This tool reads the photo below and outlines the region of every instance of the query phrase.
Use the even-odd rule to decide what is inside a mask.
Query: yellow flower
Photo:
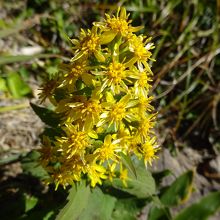
[[[75,45],[74,47],[75,51],[75,55],[71,60],[72,62],[79,59],[83,57],[87,59],[89,55],[94,54],[98,61],[103,62],[105,61],[105,58],[103,54],[102,53],[101,48],[100,37],[98,33],[97,34],[97,29],[98,28],[94,27],[90,30],[85,31],[82,28],[79,40],[74,39],[70,41]]]
[[[49,138],[45,136],[43,136],[42,145],[41,149],[38,150],[40,153],[41,154],[40,159],[42,166],[46,167],[48,166],[50,162],[52,162],[56,161],[56,149],[55,147],[51,145],[51,142]]]
[[[146,141],[142,146],[141,144],[141,152],[143,156],[145,163],[145,164],[150,163],[148,164],[152,165],[152,161],[157,158],[159,157],[154,154],[160,149],[156,146],[155,142],[155,138],[152,138],[148,137]]]
[[[97,164],[94,162],[90,163],[92,164],[87,165],[86,171],[91,181],[91,186],[94,187],[95,187],[97,183],[101,185],[102,183],[102,179],[106,179],[107,177],[105,173],[106,173],[106,169],[102,166]]]
[[[150,104],[153,99],[153,97],[152,96],[145,98],[147,97],[141,96],[138,99],[138,107],[137,105],[138,111],[138,116],[139,114],[140,118],[142,118],[146,117],[148,113],[153,111],[154,109],[154,107]]]
[[[100,119],[100,115],[102,111],[102,107],[98,96],[94,95],[88,100],[86,100],[86,97],[82,97],[80,101],[78,102],[71,102],[71,101],[65,104],[65,105],[69,107],[68,111],[67,109],[66,120],[70,123],[74,121],[80,120],[82,125],[85,130],[90,130],[94,127],[93,126],[97,124]]]
[[[42,103],[48,98],[51,102],[52,103],[55,105],[56,105],[56,101],[54,97],[54,92],[56,88],[60,85],[60,79],[58,75],[55,76],[51,79],[49,79],[45,80],[45,82],[39,90],[40,90],[42,91],[38,94],[40,101],[41,99],[41,103]]]
[[[142,35],[137,36],[135,35],[131,35],[133,36],[129,38],[129,50],[133,53],[134,57],[130,60],[130,63],[137,63],[139,70],[142,71],[143,69],[143,64],[144,66],[148,72],[152,74],[152,72],[148,63],[147,64],[148,59],[151,59],[153,61],[156,61],[150,58],[152,55],[153,54],[149,51],[154,48],[154,47],[153,43],[150,43],[151,38],[147,38]]]
[[[66,186],[87,177],[92,187],[102,183],[106,179],[112,180],[116,177],[120,178],[124,185],[127,186],[128,170],[124,168],[122,154],[129,157],[143,158],[146,164],[151,164],[153,160],[157,158],[156,153],[158,149],[153,130],[156,116],[151,105],[152,98],[149,94],[151,86],[152,76],[149,60],[153,61],[151,51],[154,47],[150,39],[143,35],[133,34],[142,27],[133,27],[126,12],[125,8],[119,8],[117,14],[112,16],[107,14],[104,22],[95,22],[90,30],[82,30],[78,39],[70,40],[73,44],[73,57],[68,64],[61,64],[59,75],[48,81],[43,87],[40,97],[43,102],[47,97],[54,105],[54,110],[60,122],[54,130],[61,133],[52,139],[44,138],[41,150],[41,162],[51,177],[50,181],[55,182],[56,188],[60,185]]]
[[[149,90],[151,87],[152,86],[148,83],[152,81],[152,80],[148,73],[146,73],[148,72],[144,70],[142,71],[138,71],[136,75],[132,77],[136,79],[134,86],[134,90],[135,96],[139,97],[143,97],[147,98],[148,96]]]
[[[116,132],[122,125],[123,127],[123,120],[130,121],[128,122],[135,121],[136,119],[135,115],[131,112],[128,110],[131,108],[135,105],[136,105],[136,103],[131,101],[131,94],[130,96],[129,94],[124,96],[117,102],[113,99],[115,98],[111,98],[111,102],[106,102],[108,103],[102,104],[105,106],[105,110],[103,112],[100,116],[101,120],[98,122],[97,127],[102,126],[105,124],[109,125],[108,126],[109,128],[112,124]],[[109,95],[110,97],[110,92]]]
[[[63,170],[58,171],[60,172],[56,172],[53,174],[51,174],[52,181],[50,181],[55,183],[55,190],[57,190],[58,186],[61,185],[62,185],[64,189],[69,185],[73,185],[74,184],[74,180],[73,180],[71,172],[67,171],[67,172]]]
[[[135,136],[139,139],[140,143],[146,142],[144,141],[148,138],[149,134],[152,134],[153,133],[152,128],[154,127],[155,121],[154,123],[155,117],[157,115],[153,114],[151,114],[142,118],[141,119],[137,128],[136,134]]]
[[[121,165],[120,174],[119,178],[121,179],[121,180],[124,186],[127,187],[128,174],[128,170],[127,169],[123,169]]]
[[[66,157],[68,159],[72,157],[77,154],[81,156],[83,159],[86,148],[90,146],[88,133],[89,132],[80,130],[79,126],[75,126],[71,124],[66,124],[66,127],[63,128],[66,134],[66,136],[58,137],[56,139],[55,145],[60,148],[59,151],[63,153]]]
[[[100,161],[101,164],[108,160],[117,161],[118,158],[119,160],[119,156],[116,154],[121,151],[120,146],[117,144],[121,141],[120,140],[116,140],[112,141],[112,139],[111,135],[107,135],[104,140],[104,141],[103,145],[96,149],[93,153],[93,154],[97,155],[97,160]]]
[[[83,171],[84,173],[85,166],[85,162],[80,156],[80,155],[75,154],[77,155],[75,155],[68,159],[65,157],[64,156],[60,158],[59,162],[61,163],[62,170],[67,172],[71,172],[72,178],[75,181],[80,181],[81,179],[81,175]]]
[[[88,62],[85,60],[77,60],[70,65],[66,64],[62,64],[60,67],[64,74],[63,77],[63,81],[61,86],[67,86],[67,88],[70,92],[74,92],[72,91],[76,90],[75,84],[77,80],[81,79],[85,84],[89,86],[92,85],[92,81],[94,78],[89,72]]]
[[[108,168],[108,172],[107,170],[108,179],[111,181],[109,182],[113,182],[113,178],[115,178],[116,177],[115,170],[117,164],[115,163],[111,163],[113,164],[107,164],[109,165]]]
[[[113,15],[112,18],[110,15],[106,14],[106,20],[105,18],[104,22],[94,22],[94,24],[95,26],[100,28],[104,33],[102,37],[102,43],[106,44],[107,43],[111,42],[117,34],[121,34],[123,37],[127,37],[127,35],[133,32],[136,32],[144,28],[141,26],[137,27],[133,27],[130,25],[132,21],[133,20],[128,20],[129,14],[127,16],[125,8],[121,7],[123,8],[118,8],[118,11],[116,16]]]

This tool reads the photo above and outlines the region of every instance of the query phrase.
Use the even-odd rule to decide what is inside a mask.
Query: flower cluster
[[[61,116],[59,125],[60,133],[54,137],[44,137],[41,151],[41,162],[50,175],[52,181],[56,183],[56,186],[60,185],[66,186],[80,180],[85,177],[89,177],[92,187],[106,179],[112,180],[118,176],[126,185],[127,171],[121,160],[122,155],[144,159],[145,163],[151,164],[153,160],[158,157],[155,154],[158,149],[154,132],[152,130],[155,123],[155,116],[154,109],[151,104],[153,98],[149,96],[150,84],[152,80],[152,73],[148,61],[152,60],[150,50],[154,48],[149,38],[143,35],[137,35],[134,33],[142,29],[142,27],[133,27],[124,8],[119,8],[116,16],[111,16],[107,14],[105,19],[101,22],[94,22],[91,30],[82,30],[78,39],[71,40],[73,47],[73,57],[69,63],[61,65],[59,74],[52,79],[46,82],[42,89],[40,96],[43,102],[47,98],[52,102],[55,108],[55,112]]]

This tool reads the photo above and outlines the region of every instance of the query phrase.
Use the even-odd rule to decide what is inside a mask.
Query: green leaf
[[[108,195],[103,193],[100,188],[95,188],[92,192],[89,198],[88,205],[84,211],[82,213],[79,218],[81,220],[110,220],[115,205],[116,199],[115,197]]]
[[[139,198],[146,198],[155,193],[155,182],[150,172],[143,166],[140,166],[136,168],[136,170],[137,178],[134,177],[130,175],[128,180],[127,181],[127,187],[125,187],[122,183],[120,179],[116,178],[115,179],[113,182],[113,187],[121,190],[135,196]]]
[[[38,106],[32,103],[30,103],[31,106],[34,111],[44,123],[52,127],[56,127],[60,122],[60,118],[59,114],[54,113],[52,110],[47,109],[43,107]]]
[[[47,58],[58,57],[62,57],[56,54],[36,54],[34,55],[24,55],[8,56],[1,56],[0,59],[0,65],[2,65],[18,62],[23,62],[35,59],[36,58]]]
[[[6,84],[6,82],[4,78],[0,77],[0,91],[4,91],[4,92],[8,90]]]
[[[121,158],[122,162],[126,167],[134,176],[136,179],[137,177],[137,176],[135,168],[130,156],[128,156],[122,153],[120,153]]]
[[[152,199],[152,206],[149,211],[148,218],[148,220],[171,220],[172,218],[169,208],[164,206],[160,200],[158,196],[154,196],[150,199]]]
[[[38,198],[34,197],[35,196],[30,196],[26,194],[24,194],[25,198],[25,212],[27,212],[36,206],[37,202],[38,202]]]
[[[35,151],[31,151],[31,152],[26,155],[26,156],[21,159],[21,165],[24,173],[29,174],[30,174],[35,177],[39,178],[44,179],[47,177],[47,173],[39,163],[39,161],[38,160],[40,155],[39,152]]]
[[[153,206],[150,210],[149,213],[148,218],[146,219],[151,220],[170,220],[172,219],[171,214],[168,208],[167,207],[161,208]]]
[[[87,184],[84,182],[79,183],[81,184],[75,185],[70,189],[70,192],[68,198],[67,197],[68,202],[65,206],[56,217],[56,220],[74,220],[79,219],[79,217],[82,212],[87,206],[90,194],[90,187],[85,185]]]
[[[20,98],[26,95],[31,94],[32,90],[31,89],[22,79],[19,74],[15,73],[10,73],[6,79],[7,79],[7,84],[10,92],[14,98]]]
[[[191,194],[192,190],[192,186],[194,173],[193,171],[187,171],[187,172],[183,174],[174,181],[162,195],[160,198],[161,201],[164,205],[169,206],[174,206],[182,203],[188,199]]]
[[[138,199],[130,198],[128,199],[120,199],[116,201],[114,210],[112,214],[112,220],[136,220],[138,215],[143,207],[146,205],[146,201],[145,201]]]
[[[217,211],[219,210],[220,206],[220,191],[218,192],[211,193],[207,196],[202,198],[199,202],[192,205],[186,208],[179,213],[174,219],[175,220],[207,220],[209,216],[213,215]]]

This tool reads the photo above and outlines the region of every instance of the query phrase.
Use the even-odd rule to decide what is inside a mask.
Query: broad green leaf
[[[122,184],[121,180],[116,178],[113,182],[113,187],[121,190],[135,196],[139,198],[146,198],[155,193],[155,182],[150,172],[144,167],[139,166],[136,169],[137,178],[136,178],[131,175],[130,175],[128,180],[127,181],[127,187],[126,187]]]
[[[59,213],[56,218],[56,220],[77,220],[82,212],[87,206],[89,199],[90,194],[91,194],[89,185],[88,187],[85,182],[81,182],[81,183],[74,185],[70,190],[69,195],[67,199],[68,201],[66,205],[64,207]]]
[[[164,206],[160,200],[158,196],[153,196],[152,198],[151,196],[152,202],[152,206],[149,211],[148,218],[148,220],[171,220],[171,214],[169,208]]]
[[[56,127],[60,122],[59,115],[55,113],[51,110],[47,109],[43,107],[38,106],[32,103],[30,103],[31,106],[34,111],[44,123],[52,127]]]
[[[215,192],[211,193],[205,197],[204,197],[198,202],[186,208],[179,213],[174,219],[175,220],[207,220],[209,216],[210,216],[216,213],[220,208],[220,190],[219,192]]]
[[[100,188],[94,188],[89,198],[87,207],[86,208],[79,217],[80,220],[111,220],[111,216],[115,205],[116,199],[115,197],[103,193]]]
[[[151,220],[170,220],[172,219],[171,214],[168,208],[167,207],[161,208],[160,208],[153,206],[150,210],[148,216],[148,218],[146,219]]]
[[[160,199],[163,204],[167,206],[174,206],[180,204],[184,202],[188,199],[191,194],[192,190],[193,179],[194,173],[193,171],[187,171],[187,172],[183,174],[174,181],[161,196]]]
[[[146,205],[146,201],[138,199],[130,198],[126,199],[120,199],[116,201],[114,210],[112,214],[112,220],[136,220],[138,215],[143,207]]]
[[[7,78],[7,82],[8,88],[10,92],[14,98],[20,98],[26,95],[31,94],[32,90],[31,89],[22,79],[19,74],[15,73],[10,73]]]

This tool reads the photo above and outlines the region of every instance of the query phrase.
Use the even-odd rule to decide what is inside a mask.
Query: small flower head
[[[104,32],[112,32],[112,38],[118,34],[123,35],[121,36],[125,37],[131,33],[134,32],[136,32],[142,29],[144,27],[132,27],[131,24],[132,21],[127,18],[129,18],[129,14],[127,15],[125,8],[121,7],[123,8],[119,8],[116,16],[113,15],[112,18],[110,15],[106,14],[106,18],[104,22],[95,22],[94,25],[101,28]],[[105,34],[106,36],[106,33]]]
[[[100,36],[97,32],[97,28],[95,27],[94,27],[90,30],[88,30],[86,31],[82,29],[81,32],[79,39],[80,40],[73,39],[72,42],[75,46],[74,45],[75,55],[71,60],[72,62],[81,58],[87,59],[89,55],[93,54],[100,62],[104,62],[105,61],[105,57],[104,56],[101,52],[101,47]]]

